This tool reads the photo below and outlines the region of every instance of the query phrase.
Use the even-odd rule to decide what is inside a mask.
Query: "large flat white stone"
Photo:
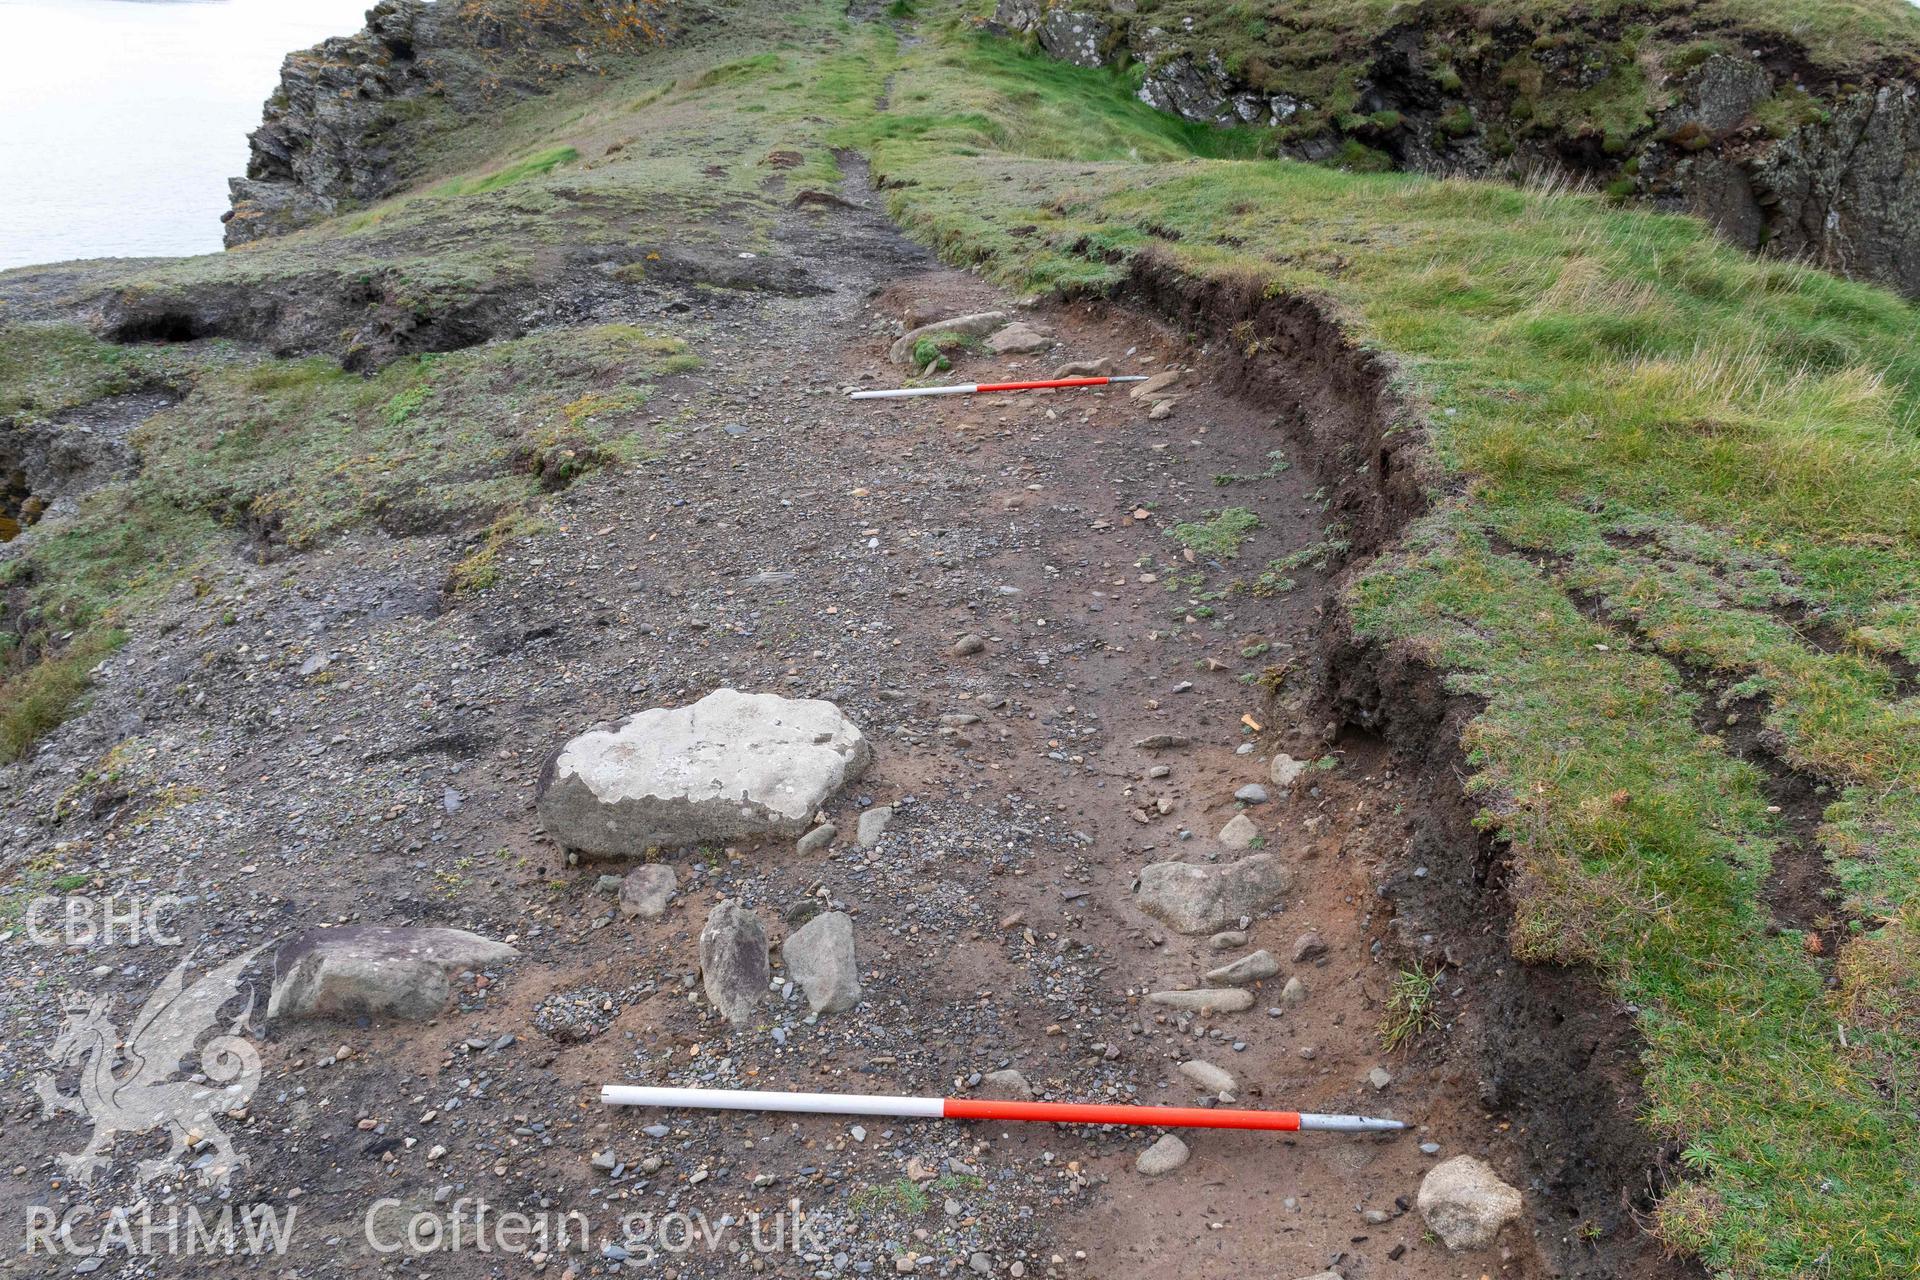
[[[635,856],[652,847],[741,839],[760,835],[795,837],[805,831],[818,808],[865,770],[871,753],[862,732],[829,701],[793,699],[721,688],[687,707],[645,709],[613,727],[589,731],[570,740],[550,758],[539,783],[537,808],[548,834],[568,848],[603,856]]]

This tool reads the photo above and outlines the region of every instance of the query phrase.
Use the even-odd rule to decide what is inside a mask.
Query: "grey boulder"
[[[436,1017],[449,1003],[455,974],[512,960],[520,954],[513,946],[462,930],[445,928],[396,928],[355,926],[307,931],[282,945],[276,955],[267,1017],[277,1019],[380,1016],[419,1021]]]
[[[1220,1012],[1230,1013],[1244,1011],[1254,1004],[1252,993],[1238,988],[1211,989],[1197,990],[1170,990],[1151,993],[1146,998],[1151,1003],[1178,1010],[1201,1013]]]
[[[1046,350],[1053,345],[1053,339],[1030,326],[1019,321],[993,332],[986,340],[987,349],[994,354],[1031,354]]]
[[[643,710],[613,727],[592,730],[567,741],[547,762],[537,790],[537,809],[548,834],[567,848],[603,856],[634,856],[656,846],[741,839],[761,835],[799,837],[821,805],[864,771],[871,757],[865,736],[832,703],[721,689],[688,706]]]
[[[1427,1226],[1452,1250],[1484,1248],[1494,1243],[1503,1227],[1523,1215],[1524,1204],[1520,1193],[1498,1177],[1491,1167],[1477,1158],[1463,1155],[1450,1158],[1431,1169],[1421,1183],[1416,1205]]]
[[[1208,1094],[1216,1095],[1233,1092],[1237,1086],[1232,1074],[1213,1063],[1200,1059],[1195,1059],[1181,1063],[1178,1069],[1181,1076]]]
[[[712,1006],[731,1023],[737,1026],[749,1023],[756,1008],[768,991],[771,975],[766,931],[757,917],[736,899],[724,899],[712,908],[697,941],[704,990]]]
[[[1146,381],[1135,384],[1128,391],[1129,398],[1136,400],[1152,400],[1162,398],[1168,389],[1179,382],[1183,375],[1181,370],[1169,370],[1149,377]]]
[[[1190,1158],[1190,1149],[1181,1139],[1172,1134],[1165,1134],[1136,1159],[1136,1170],[1147,1177],[1159,1176],[1173,1171],[1185,1165]]]
[[[985,1073],[977,1096],[989,1099],[1016,1101],[1032,1101],[1035,1093],[1022,1072],[1008,1068]]]
[[[1270,766],[1270,779],[1275,786],[1284,789],[1291,789],[1306,770],[1308,762],[1296,759],[1285,753],[1277,753],[1273,756]]]
[[[665,914],[668,904],[677,890],[677,876],[672,867],[661,864],[645,864],[630,871],[621,882],[619,900],[623,915],[658,920]]]
[[[1142,911],[1184,934],[1211,933],[1233,924],[1242,917],[1256,915],[1278,902],[1293,882],[1290,872],[1270,854],[1260,853],[1230,863],[1205,865],[1174,861],[1151,864],[1142,869],[1134,885],[1134,899]]]
[[[1242,850],[1250,848],[1262,837],[1258,828],[1246,814],[1240,812],[1227,822],[1216,837],[1222,845],[1233,850]]]
[[[992,311],[949,318],[910,329],[893,343],[889,352],[889,358],[893,364],[911,364],[915,345],[923,338],[951,335],[957,338],[981,338],[1005,326],[1011,318],[1006,312]]]
[[[782,957],[789,974],[801,986],[814,1013],[838,1013],[856,1006],[861,996],[852,920],[845,912],[831,911],[814,917],[787,939],[782,948]]]
[[[867,849],[875,847],[891,821],[893,814],[892,806],[875,806],[860,813],[857,824],[856,840],[859,847]]]
[[[1212,970],[1205,975],[1205,982],[1211,986],[1242,986],[1276,976],[1280,970],[1279,962],[1269,951],[1262,949],[1251,953],[1228,964]]]
[[[1107,356],[1094,359],[1068,362],[1058,366],[1048,375],[1051,380],[1078,377],[1089,377],[1110,376],[1116,373],[1117,367],[1114,361]]]

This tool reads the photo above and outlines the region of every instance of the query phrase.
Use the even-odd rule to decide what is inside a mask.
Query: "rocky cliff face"
[[[247,176],[230,180],[231,211],[226,217],[225,241],[229,248],[330,216],[343,201],[371,200],[392,189],[405,166],[404,151],[396,146],[403,115],[399,104],[423,97],[431,80],[416,55],[420,21],[439,17],[427,0],[383,0],[367,14],[367,27],[355,35],[329,39],[307,51],[290,54],[283,63],[280,86],[265,107],[263,124],[251,134]]]
[[[279,87],[266,104],[262,125],[251,135],[246,177],[231,179],[225,239],[228,248],[299,227],[386,195],[418,171],[420,144],[435,132],[514,97],[543,92],[562,76],[598,70],[602,60],[666,38],[683,18],[682,7],[667,0],[601,0],[587,5],[551,0],[380,0],[368,13],[365,29],[286,57]]]
[[[1615,195],[1704,216],[1729,239],[1749,249],[1801,258],[1920,297],[1920,64],[1881,59],[1867,67],[1822,67],[1777,38],[1694,32],[1678,21],[1663,29],[1569,14],[1557,26],[1494,22],[1439,0],[1402,11],[1400,20],[1349,50],[1337,75],[1294,69],[1273,49],[1230,48],[1231,34],[1132,0],[1000,0],[994,21],[1011,33],[1024,33],[1052,56],[1084,66],[1138,65],[1140,100],[1191,121],[1269,128],[1275,153],[1353,165],[1515,178],[1543,168],[1570,171]]]
[[[1862,90],[1837,102],[1823,119],[1807,123],[1780,140],[1723,135],[1729,146],[1688,156],[1652,152],[1665,164],[1655,167],[1652,180],[1667,198],[1706,215],[1727,237],[1746,247],[1808,258],[1844,273],[1888,284],[1911,297],[1920,297],[1920,90],[1912,83]]]

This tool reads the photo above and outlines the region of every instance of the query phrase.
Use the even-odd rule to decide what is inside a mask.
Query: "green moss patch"
[[[488,173],[473,177],[450,180],[433,189],[432,195],[444,198],[468,196],[487,193],[542,177],[579,160],[581,154],[573,146],[556,146],[547,148]]]

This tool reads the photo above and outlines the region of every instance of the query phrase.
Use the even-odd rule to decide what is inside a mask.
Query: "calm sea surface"
[[[220,249],[227,177],[243,174],[247,156],[246,135],[258,122],[285,53],[361,27],[370,0],[0,0],[0,268],[81,258],[196,254]]]

